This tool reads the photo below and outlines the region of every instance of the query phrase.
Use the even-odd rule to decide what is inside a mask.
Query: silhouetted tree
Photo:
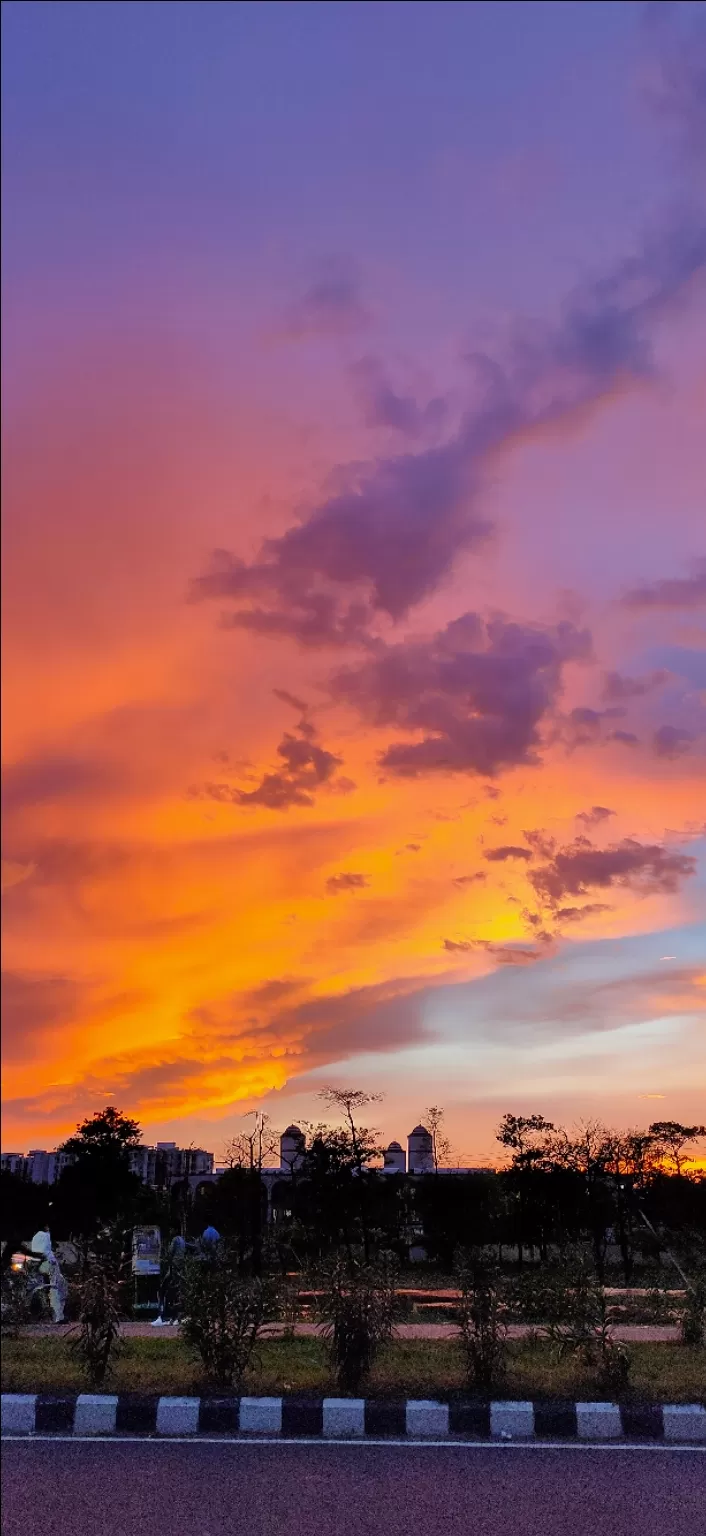
[[[449,1166],[452,1160],[452,1146],[445,1129],[445,1112],[443,1108],[438,1106],[430,1106],[424,1112],[421,1123],[431,1136],[432,1142],[432,1154],[435,1172],[438,1172],[440,1167]]]
[[[510,1229],[507,1236],[517,1247],[518,1265],[522,1266],[525,1246],[538,1244],[543,1248],[546,1241],[543,1227],[538,1218],[541,1203],[538,1199],[537,1171],[549,1167],[550,1137],[556,1128],[540,1114],[524,1117],[507,1113],[502,1119],[495,1138],[512,1152],[511,1166],[504,1178],[509,1200]]]
[[[371,1227],[369,1209],[369,1190],[365,1174],[372,1160],[380,1154],[379,1133],[360,1123],[360,1114],[371,1105],[381,1102],[383,1095],[367,1093],[361,1090],[341,1089],[325,1087],[319,1095],[329,1108],[338,1110],[343,1120],[345,1141],[337,1140],[336,1149],[340,1172],[341,1159],[348,1160],[351,1177],[350,1192],[357,1207],[365,1262],[369,1263],[371,1254]]]
[[[74,1235],[89,1239],[105,1223],[128,1222],[132,1219],[141,1192],[141,1180],[130,1169],[130,1151],[140,1145],[141,1136],[139,1124],[112,1106],[84,1120],[58,1150],[72,1154],[73,1163],[63,1169],[56,1187],[55,1204],[60,1225]]]
[[[706,1125],[700,1124],[687,1126],[675,1121],[660,1121],[650,1124],[649,1133],[664,1160],[672,1164],[677,1177],[683,1176],[689,1163],[693,1160],[691,1156],[686,1154],[684,1149],[706,1136]]]

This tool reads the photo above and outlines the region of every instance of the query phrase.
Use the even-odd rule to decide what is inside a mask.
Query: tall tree
[[[445,1129],[445,1112],[442,1107],[433,1105],[425,1110],[421,1122],[432,1138],[432,1155],[435,1173],[438,1173],[440,1167],[446,1167],[450,1165],[453,1157],[452,1146]]]
[[[87,1118],[77,1126],[76,1132],[61,1145],[59,1151],[72,1154],[76,1161],[84,1161],[96,1157],[129,1163],[129,1151],[141,1145],[141,1130],[138,1122],[124,1115],[115,1106],[109,1105],[104,1109]]]
[[[56,1194],[57,1215],[70,1232],[85,1239],[93,1238],[100,1227],[106,1223],[130,1221],[142,1186],[139,1177],[130,1171],[130,1152],[141,1144],[139,1122],[122,1114],[115,1106],[110,1105],[78,1124],[75,1134],[66,1140],[59,1150],[72,1156],[72,1164],[64,1168],[58,1183]]]
[[[544,1226],[537,1218],[538,1212],[536,1172],[542,1167],[547,1168],[552,1136],[556,1128],[539,1113],[526,1117],[507,1113],[502,1119],[495,1138],[513,1153],[510,1170],[504,1176],[509,1200],[512,1237],[517,1247],[518,1265],[523,1265],[525,1244],[531,1246],[537,1241],[543,1249],[546,1241]]]
[[[549,1134],[555,1131],[555,1125],[540,1114],[534,1114],[528,1117],[518,1116],[507,1113],[501,1122],[496,1135],[498,1141],[513,1152],[512,1162],[514,1167],[526,1167],[541,1161],[547,1153]]]
[[[262,1170],[268,1160],[276,1151],[277,1136],[271,1124],[270,1117],[260,1111],[253,1111],[244,1117],[253,1123],[232,1139],[227,1150],[226,1159],[230,1170],[240,1170],[248,1201],[251,1256],[253,1273],[260,1276],[262,1269],[263,1234],[266,1215],[265,1192],[262,1180]],[[241,1241],[241,1267],[245,1266]]]
[[[380,1154],[379,1132],[361,1123],[361,1114],[370,1106],[382,1101],[382,1094],[369,1094],[362,1090],[340,1089],[326,1086],[319,1095],[329,1108],[337,1110],[343,1120],[345,1132],[348,1142],[353,1174],[355,1178],[355,1195],[359,1216],[362,1240],[366,1263],[370,1257],[371,1239],[367,1182],[365,1174],[372,1160]]]
[[[671,1163],[677,1176],[682,1178],[689,1163],[693,1161],[691,1155],[685,1153],[685,1148],[706,1136],[706,1125],[701,1124],[686,1126],[676,1121],[661,1121],[650,1124],[649,1131],[663,1158]]]

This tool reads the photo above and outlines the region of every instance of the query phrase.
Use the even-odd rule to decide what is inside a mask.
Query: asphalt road
[[[697,1451],[439,1446],[215,1443],[20,1441],[3,1444],[3,1536],[188,1536],[360,1536],[548,1536],[706,1536],[706,1455]]]

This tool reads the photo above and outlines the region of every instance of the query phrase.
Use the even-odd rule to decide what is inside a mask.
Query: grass
[[[367,1396],[449,1398],[466,1393],[461,1350],[454,1341],[396,1341],[383,1352],[362,1392]],[[209,1386],[198,1361],[179,1340],[128,1338],[104,1391],[202,1395]],[[703,1402],[706,1406],[706,1351],[672,1344],[639,1344],[630,1347],[632,1370],[627,1399],[661,1402]],[[329,1372],[323,1342],[315,1337],[263,1341],[259,1351],[259,1365],[247,1375],[243,1390],[258,1396],[288,1393],[339,1395]],[[520,1341],[508,1344],[508,1372],[503,1386],[494,1396],[523,1399],[564,1398],[587,1401],[601,1395],[590,1373],[570,1361],[556,1362],[549,1344]],[[88,1390],[81,1367],[63,1338],[32,1337],[6,1340],[3,1345],[2,1390],[6,1392],[78,1392]]]

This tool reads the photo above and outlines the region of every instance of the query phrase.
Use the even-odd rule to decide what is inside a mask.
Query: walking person
[[[53,1251],[49,1229],[45,1227],[37,1232],[32,1239],[31,1250],[33,1256],[40,1258],[39,1273],[46,1277],[48,1285],[49,1302],[52,1320],[56,1324],[63,1323],[66,1298],[68,1288],[57,1259]]]
[[[159,1313],[152,1326],[178,1325],[181,1306],[181,1299],[184,1265],[186,1254],[186,1243],[184,1238],[177,1234],[170,1243],[160,1284],[159,1299]]]

